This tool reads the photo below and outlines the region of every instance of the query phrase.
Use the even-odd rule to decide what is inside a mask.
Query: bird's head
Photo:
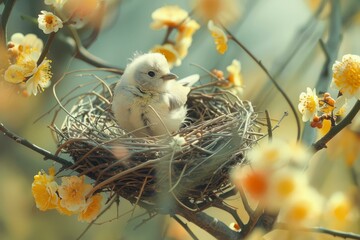
[[[136,57],[127,67],[124,73],[123,78],[129,84],[139,85],[143,90],[162,91],[166,86],[166,81],[178,78],[175,74],[171,73],[169,67],[168,63],[166,59],[163,54],[157,53],[148,53]]]

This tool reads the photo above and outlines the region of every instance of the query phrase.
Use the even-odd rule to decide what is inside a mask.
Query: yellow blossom
[[[305,123],[306,122],[313,118],[316,114],[319,108],[319,100],[316,94],[316,90],[315,89],[311,90],[308,86],[306,94],[305,92],[300,93],[298,108],[302,115],[302,119]]]
[[[291,197],[295,196],[299,193],[301,193],[303,189],[307,187],[307,180],[306,176],[301,169],[296,169],[291,167],[288,167],[275,171],[269,179],[269,189],[266,198],[266,206],[268,210],[274,211],[278,211]]]
[[[350,198],[348,196],[341,192],[337,192],[333,194],[332,194],[327,203],[325,209],[325,219],[331,227],[339,228],[343,227],[347,225],[352,221],[356,220],[358,216],[356,215],[357,210],[354,205]]]
[[[235,59],[231,62],[233,63],[227,67],[227,70],[229,74],[228,78],[230,90],[231,91],[235,94],[238,95],[242,95],[243,91],[243,78],[241,72],[241,65],[239,61]]]
[[[265,144],[260,147],[251,149],[247,154],[247,157],[251,164],[254,168],[259,169],[271,170],[280,168],[285,166],[289,163],[293,156],[289,144],[284,141],[278,139],[274,139],[270,142]]]
[[[226,51],[228,47],[227,44],[228,39],[226,34],[222,29],[215,25],[213,21],[211,19],[208,23],[208,28],[212,35],[212,36],[214,39],[216,46],[217,51],[221,54],[224,54]]]
[[[210,20],[219,21],[223,24],[227,25],[233,22],[239,18],[241,14],[240,8],[242,7],[238,5],[238,0],[194,0],[195,14],[202,18],[206,22]]]
[[[181,64],[181,60],[179,55],[178,53],[172,44],[166,43],[168,44],[161,45],[157,45],[150,50],[150,52],[156,53],[160,53],[164,55],[167,60],[169,64],[170,68],[174,66],[178,66]]]
[[[61,28],[63,27],[63,24],[61,19],[52,13],[50,12],[45,11],[41,11],[41,14],[39,14],[38,19],[38,27],[46,34],[48,34],[52,32],[56,32]]]
[[[10,62],[11,64],[15,64],[23,54],[29,55],[30,53],[33,57],[31,58],[36,58],[36,59],[40,56],[43,46],[43,41],[36,36],[37,35],[31,34],[24,35],[21,33],[16,33],[11,36],[10,42],[9,40],[8,45],[8,51],[10,55]]]
[[[165,6],[158,9],[153,12],[152,15],[153,22],[151,24],[151,28],[155,29],[159,29],[165,27],[178,27],[183,21],[187,19],[188,15],[187,11],[184,10],[178,6],[174,5],[168,5],[170,6]]]
[[[191,19],[188,19],[181,24],[180,24],[178,28],[179,34],[177,38],[179,39],[188,38],[192,38],[193,34],[200,28],[200,26],[195,20]]]
[[[333,72],[333,76],[331,86],[332,87],[339,90],[345,97],[349,98],[354,97],[360,101],[360,56],[356,55],[346,54],[348,55],[344,55],[341,62],[336,61],[332,68]]]
[[[59,200],[58,196],[56,192],[58,188],[58,186],[54,179],[55,171],[54,167],[49,169],[49,174],[43,173],[45,172],[40,172],[36,175],[34,176],[34,180],[32,184],[32,193],[35,200],[36,205],[41,211],[45,211],[47,210],[56,208]]]
[[[52,62],[49,60],[45,59],[39,66],[35,68],[32,75],[26,82],[26,88],[28,93],[36,96],[38,92],[38,91],[42,91],[49,86],[50,86],[52,74],[50,70],[51,66],[50,63]]]
[[[84,176],[79,177],[77,176],[71,176],[69,177],[63,177],[62,179],[62,183],[59,187],[58,191],[59,195],[61,198],[60,203],[61,207],[66,208],[67,210],[75,212],[84,210],[87,206],[86,201],[86,195],[91,191],[92,187],[90,184],[86,184],[84,181]]]
[[[323,199],[316,190],[310,188],[304,188],[302,192],[299,192],[286,202],[282,207],[279,214],[279,222],[287,223],[290,226],[294,228],[304,226],[313,226],[318,223],[320,216],[322,212]]]
[[[102,205],[102,198],[103,198],[101,194],[96,194],[87,200],[87,205],[85,209],[79,214],[78,219],[79,221],[90,222],[94,220],[99,215]]]

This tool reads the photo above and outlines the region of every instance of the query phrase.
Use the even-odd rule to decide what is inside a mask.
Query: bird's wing
[[[199,74],[194,74],[177,81],[181,85],[190,87],[193,86],[200,78]]]
[[[168,88],[168,90],[166,96],[168,100],[169,110],[172,111],[172,110],[177,109],[184,106],[186,104],[188,93],[189,95],[190,89],[190,88],[186,86],[184,86],[179,83],[175,81],[173,81]]]

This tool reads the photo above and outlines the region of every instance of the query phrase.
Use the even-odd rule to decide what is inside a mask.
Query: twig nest
[[[53,128],[56,133],[60,152],[69,154],[74,160],[72,169],[93,179],[96,191],[109,191],[142,206],[152,206],[152,209],[161,209],[156,205],[158,193],[176,199],[178,203],[184,205],[200,203],[231,188],[228,175],[229,169],[236,165],[244,163],[245,152],[252,147],[257,140],[259,129],[256,124],[257,115],[254,111],[250,102],[240,100],[230,93],[215,87],[207,88],[199,88],[191,92],[188,99],[188,119],[178,132],[170,136],[158,137],[136,138],[124,132],[115,121],[110,107],[112,94],[111,89],[105,82],[101,82],[93,91],[79,95],[67,113],[61,129]]]

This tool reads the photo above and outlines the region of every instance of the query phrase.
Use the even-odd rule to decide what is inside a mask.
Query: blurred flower
[[[343,227],[347,225],[352,221],[356,220],[357,218],[357,210],[354,205],[350,198],[348,196],[341,192],[337,192],[333,194],[332,194],[328,201],[327,201],[325,209],[324,214],[325,219],[332,228],[339,228]]]
[[[298,194],[301,194],[304,188],[306,188],[308,183],[307,178],[303,171],[299,169],[289,168],[291,167],[287,167],[276,171],[275,171],[269,179],[268,193],[266,197],[266,206],[268,210],[278,211],[287,201]]]
[[[360,101],[360,56],[356,55],[346,54],[348,55],[344,55],[341,62],[336,61],[332,68],[333,72],[333,77],[332,81],[331,86],[332,87],[339,90],[345,97],[349,98],[354,97]]]
[[[48,34],[52,32],[56,32],[61,28],[63,27],[63,24],[61,19],[52,13],[50,12],[45,11],[41,11],[41,14],[39,14],[38,19],[38,27],[46,34]]]
[[[160,53],[164,55],[167,60],[169,64],[170,68],[175,65],[175,66],[179,66],[181,64],[181,60],[178,53],[172,44],[166,43],[168,44],[160,45],[156,45],[149,51],[155,53]]]
[[[63,177],[62,179],[62,183],[59,187],[58,191],[59,195],[61,198],[60,203],[61,207],[65,208],[71,211],[80,211],[86,208],[87,206],[85,196],[91,191],[92,187],[90,184],[86,184],[84,181],[84,176],[79,177],[77,176],[72,176],[68,177]]]
[[[256,169],[264,169],[269,171],[283,167],[287,165],[292,157],[292,153],[288,143],[278,139],[273,139],[272,141],[260,147],[251,149],[247,154],[247,158],[252,166]]]
[[[67,1],[68,0],[46,0],[43,2],[47,5],[50,5],[58,9],[62,8],[63,6]]]
[[[25,54],[29,54],[31,53],[34,57],[35,58],[40,56],[43,46],[43,41],[34,34],[30,34],[24,35],[21,33],[16,33],[11,36],[10,42],[9,40],[8,45],[8,50],[10,57],[10,62],[11,64],[15,64],[18,60],[21,55],[25,53]]]
[[[150,26],[154,29],[158,29],[166,27],[178,27],[181,23],[187,19],[188,15],[187,11],[183,10],[183,9],[176,5],[168,5],[170,6],[165,6],[160,8],[156,10],[152,13],[152,17],[153,21]]]
[[[33,74],[32,75],[26,82],[26,89],[29,94],[33,94],[35,96],[37,95],[38,91],[42,92],[45,88],[49,87],[51,82],[50,81],[52,76],[52,72],[50,70],[51,66],[50,65],[51,61],[46,59],[40,64],[40,65],[33,70]]]
[[[32,192],[37,208],[43,211],[56,208],[59,200],[58,196],[56,192],[58,188],[58,186],[54,179],[55,174],[55,170],[53,167],[49,169],[49,174],[43,173],[45,172],[40,172],[36,175],[34,176],[34,180],[32,184]]]
[[[261,199],[265,196],[268,190],[268,178],[269,176],[267,172],[263,171],[255,170],[243,167],[236,167],[231,171],[230,176],[232,182],[235,186],[235,187],[239,189],[243,189],[247,193],[254,199],[260,200]]]
[[[347,106],[347,101],[348,103],[347,97],[346,99],[343,95],[339,97],[338,97],[335,102],[334,108],[334,112],[336,116],[344,116],[346,112]]]
[[[295,195],[284,204],[280,211],[279,216],[279,222],[283,222],[288,224],[290,226],[295,228],[303,226],[312,226],[317,223],[322,212],[323,199],[316,190],[310,188],[306,188],[301,192]]]
[[[238,3],[238,0],[196,0],[194,3],[195,10],[195,14],[196,14],[200,17],[206,22],[210,20],[216,21],[220,21],[221,23],[226,25],[232,23],[240,17],[241,12],[240,10],[241,8]]]
[[[266,234],[262,228],[258,227],[252,230],[250,234],[248,234],[244,240],[264,240],[268,238],[264,238],[265,233]]]
[[[234,93],[236,95],[242,95],[243,93],[243,78],[241,72],[241,65],[239,61],[235,59],[231,62],[233,63],[227,67],[227,70],[229,74],[228,79],[229,83],[228,87],[230,87],[230,91]]]
[[[237,223],[233,222],[229,224],[229,228],[234,231],[239,232],[241,231],[240,227]]]
[[[303,92],[300,94],[298,108],[302,115],[302,119],[305,123],[306,122],[313,118],[316,114],[319,108],[319,100],[316,94],[316,90],[315,89],[311,90],[308,86],[306,94],[305,92]]]
[[[87,205],[85,209],[79,214],[78,219],[80,221],[90,222],[94,220],[99,215],[102,205],[102,199],[103,199],[102,195],[98,194],[91,196],[87,201],[86,200]]]
[[[191,39],[193,35],[200,27],[200,26],[195,20],[191,19],[188,18],[188,19],[179,25],[178,28],[179,33],[177,37],[177,39],[182,40],[180,39],[189,38]]]
[[[180,225],[177,221],[172,218],[170,219],[169,220],[168,225],[166,233],[166,238],[164,239],[175,240],[191,240],[193,239],[189,234],[184,228],[184,227]]]
[[[217,51],[221,54],[224,54],[226,51],[228,47],[227,44],[228,39],[226,34],[222,29],[215,25],[213,21],[211,19],[208,23],[208,28],[211,33],[211,34],[214,39],[216,46]]]

